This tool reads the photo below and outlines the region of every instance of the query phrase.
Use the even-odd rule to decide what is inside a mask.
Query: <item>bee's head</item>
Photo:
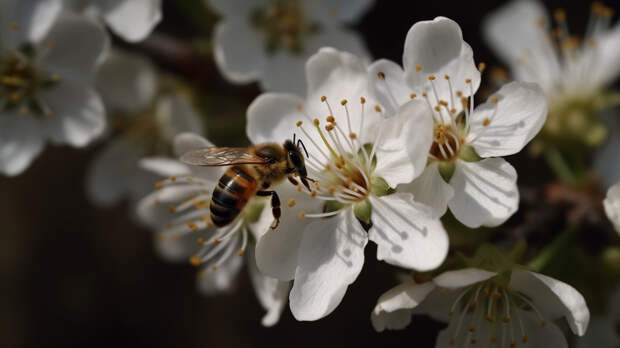
[[[305,165],[304,157],[299,147],[289,140],[286,140],[283,146],[286,151],[287,163],[287,168],[290,173],[297,173],[301,180],[304,185],[310,190],[309,183],[308,185],[307,171]]]

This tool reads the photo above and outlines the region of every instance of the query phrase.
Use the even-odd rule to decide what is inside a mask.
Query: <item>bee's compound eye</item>
[[[288,155],[293,165],[297,168],[299,168],[303,166],[302,161],[298,154],[292,151],[290,151],[289,150]]]

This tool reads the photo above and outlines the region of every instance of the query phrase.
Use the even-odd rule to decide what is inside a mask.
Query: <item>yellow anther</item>
[[[301,104],[297,104],[296,108],[297,108],[298,111],[302,111],[303,109],[303,105]]]
[[[239,256],[243,256],[244,254],[244,250],[243,249],[239,249],[238,254]]]
[[[300,219],[301,218],[305,218],[305,213],[304,211],[300,211],[298,215]]]
[[[428,80],[432,81],[435,80],[435,76],[433,75],[429,75],[428,78]]]
[[[303,121],[300,120],[296,122],[296,126],[299,127],[303,124]]]
[[[342,99],[344,100],[341,100],[341,105],[343,106],[347,104],[347,100],[346,99]]]
[[[447,80],[450,80],[450,76],[446,74],[445,76],[444,74],[444,78]]]
[[[493,318],[490,316],[486,316],[486,320],[492,323],[493,322]]]
[[[487,65],[483,62],[480,62],[478,65],[478,69],[481,73],[482,72],[485,70],[486,66]]]
[[[197,231],[198,230],[198,226],[193,222],[187,222],[187,226],[194,231]]]
[[[14,30],[18,30],[20,29],[20,25],[18,23],[14,23],[14,22],[10,24],[12,29]]]
[[[504,316],[503,321],[505,323],[509,323],[511,321],[510,317],[506,316]]]
[[[219,238],[214,238],[213,243],[214,244],[219,244],[221,242]]]
[[[365,104],[366,103],[366,99],[364,97],[360,97],[360,102],[361,104]]]
[[[451,110],[450,108],[450,113],[453,114],[455,114],[457,110],[453,108]]]
[[[333,130],[334,129],[334,125],[332,124],[327,125],[325,126],[325,130],[328,131],[328,132]]]
[[[415,93],[411,93],[410,95],[410,99],[412,99],[416,98],[417,95]]]
[[[170,205],[169,208],[170,213],[175,213],[176,211],[176,207],[174,205]]]
[[[375,111],[377,112],[381,112],[382,110],[380,106],[379,105],[375,105]]]
[[[299,183],[296,188],[297,188],[297,191],[301,191],[302,189],[302,187]]]
[[[464,81],[468,84],[472,82],[472,80],[468,78]]]
[[[439,104],[443,106],[447,106],[446,107],[448,106],[448,102],[444,100],[439,100]]]
[[[176,180],[176,176],[175,175],[171,175],[170,177],[170,181],[175,182]]]
[[[322,101],[320,102],[325,102],[326,100],[326,96],[321,96],[320,100]]]
[[[294,199],[290,199],[288,202],[288,207],[294,207],[296,203]]]
[[[422,69],[421,65],[417,65],[415,69],[416,69],[416,72],[418,72]]]
[[[458,90],[456,92],[456,96],[460,98],[460,97],[464,96],[463,95],[462,91]]]
[[[335,122],[335,118],[334,117],[330,115],[330,117],[329,115],[326,119],[327,122],[331,123]]]
[[[200,238],[197,238],[197,241],[198,245],[203,246],[205,242],[203,238],[202,237],[198,237]]]
[[[318,126],[317,127],[320,125],[320,122],[318,118],[316,118],[313,120],[314,126]]]
[[[522,342],[525,343],[529,342],[528,341],[528,335],[526,334],[524,334],[522,338]]]
[[[499,99],[497,97],[493,97],[492,99],[491,97],[491,102],[494,103],[498,103]]]
[[[200,266],[201,262],[201,260],[199,256],[197,255],[192,255],[189,260],[190,264],[196,267]]]
[[[486,117],[483,121],[482,125],[483,123],[483,126],[487,127],[485,126],[488,126],[490,124],[490,120],[487,118]]]
[[[439,106],[435,106],[434,109],[436,112],[440,112],[440,107]]]
[[[350,139],[356,139],[357,137],[356,133],[352,132],[349,134]]]
[[[315,197],[317,194],[318,193],[314,190],[313,189],[310,193],[311,198],[312,197]]]
[[[468,329],[468,331],[473,333],[474,332],[476,331],[476,327],[474,325],[470,325]]]
[[[378,72],[377,75],[378,78],[382,80],[385,80],[385,74],[382,72]]]

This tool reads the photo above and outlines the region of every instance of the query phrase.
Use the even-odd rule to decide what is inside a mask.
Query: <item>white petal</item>
[[[67,11],[63,11],[43,42],[49,46],[39,48],[45,53],[37,57],[38,64],[52,74],[58,75],[62,82],[68,80],[80,83],[91,83],[94,78],[97,66],[107,54],[109,49],[109,39],[104,29],[93,20],[86,16],[82,16]]]
[[[429,206],[431,209],[432,216],[438,218],[444,215],[448,207],[448,203],[454,195],[454,189],[440,176],[437,162],[432,162],[427,166],[419,177],[409,184],[398,186],[398,192],[409,192],[413,194],[415,201]]]
[[[106,123],[105,112],[102,100],[94,90],[88,87],[79,85],[75,85],[67,81],[61,81],[59,84],[40,93],[40,97],[43,102],[47,104],[52,113],[51,117],[43,119],[43,124],[48,137],[54,142],[60,144],[68,144],[75,147],[83,147],[100,135],[104,131]]]
[[[191,132],[199,134],[203,134],[202,123],[199,116],[196,112],[193,107],[187,99],[181,95],[175,95],[173,96],[166,96],[159,99],[156,109],[156,116],[163,138],[167,141],[172,141],[176,135],[185,132]]]
[[[594,79],[601,85],[595,86],[598,87],[610,83],[617,79],[620,72],[620,25],[616,24],[612,29],[596,39],[596,51],[595,64],[592,65],[593,74],[592,79]]]
[[[433,141],[433,126],[432,115],[424,101],[414,100],[408,102],[400,107],[397,115],[383,120],[381,138],[378,145],[376,170],[374,174],[383,178],[392,188],[399,184],[409,183],[424,171],[427,161],[429,151]]]
[[[190,175],[192,172],[190,168],[186,165],[178,160],[164,157],[146,157],[148,158],[143,158],[138,161],[138,165],[143,169],[149,171],[158,175],[161,177],[168,177],[174,175]]]
[[[620,234],[620,182],[618,182],[608,190],[606,197],[603,202],[606,214],[615,227],[616,231]]]
[[[517,270],[512,272],[511,280],[509,286],[511,289],[519,291],[530,297],[537,306],[542,309],[543,315],[548,316],[551,321],[560,317],[565,317],[573,333],[579,336],[583,335],[587,329],[590,316],[589,311],[584,298],[578,291],[571,286],[560,281],[544,275],[528,271]]]
[[[214,57],[220,71],[226,79],[232,82],[241,84],[250,82],[260,77],[265,63],[266,56],[264,39],[259,31],[251,27],[247,18],[230,18],[224,20],[217,25],[214,35]]]
[[[161,5],[161,0],[119,0],[111,1],[107,0],[101,4],[101,10],[106,22],[115,34],[130,42],[137,42],[142,40],[148,36],[154,28],[161,20],[162,16]]]
[[[348,285],[354,282],[362,268],[364,260],[364,248],[367,242],[366,234],[359,223],[354,217],[351,209],[347,209],[336,216],[327,219],[323,219],[313,222],[305,229],[300,248],[299,263],[295,276],[294,284],[289,297],[291,311],[297,320],[317,320],[329,314],[338,306],[345,294]]]
[[[540,21],[549,22],[548,16],[543,4],[536,0],[512,1],[488,16],[484,21],[483,32],[488,43],[503,60],[510,65],[514,76],[517,80],[540,83],[543,89],[548,90],[552,89],[555,81],[562,74],[559,63],[556,57],[555,50],[547,33],[548,29],[540,26]],[[520,62],[525,58],[525,64]]]
[[[298,265],[299,254],[305,227],[315,220],[308,218],[302,220],[299,216],[300,211],[309,212],[320,211],[322,204],[319,200],[310,198],[306,192],[298,192],[291,184],[283,183],[276,188],[282,204],[282,213],[279,226],[275,229],[268,228],[257,238],[256,253],[258,268],[266,275],[283,280],[292,280],[295,275],[295,271]],[[273,220],[272,210],[268,207],[263,210],[261,218],[270,226]],[[294,200],[295,204],[292,208],[288,206],[289,200]]]
[[[407,81],[410,87],[428,86],[423,90],[432,95],[432,91],[428,79],[429,75],[436,76],[435,84],[439,100],[452,101],[448,82],[444,79],[444,75],[449,75],[453,93],[461,90],[464,96],[468,96],[476,92],[480,83],[480,74],[473,60],[473,52],[470,46],[463,41],[461,30],[457,23],[445,17],[438,17],[431,21],[420,21],[414,24],[407,34],[403,56],[403,63]],[[454,109],[460,110],[461,104],[455,102]],[[471,79],[471,92],[469,85],[465,83],[465,79]],[[416,71],[419,65],[420,70]]]
[[[253,245],[247,251],[249,274],[257,296],[263,308],[267,311],[262,320],[262,325],[267,327],[275,325],[278,322],[282,312],[286,306],[289,292],[291,288],[291,282],[287,281],[280,281],[275,278],[268,277],[260,273],[256,265]]]
[[[326,96],[333,98],[337,96],[356,95],[354,98],[348,98],[357,101],[367,86],[367,76],[366,67],[363,61],[358,57],[352,54],[331,48],[323,48],[307,60],[306,67],[306,74],[308,85],[308,96],[315,95],[319,101],[321,96]]]
[[[100,206],[109,206],[118,202],[125,197],[129,190],[129,185],[134,182],[131,178],[142,171],[137,166],[137,161],[144,155],[144,151],[136,144],[120,138],[112,141],[103,148],[95,157],[89,168],[86,181],[87,192],[90,199]],[[146,185],[147,189],[143,193],[145,194],[152,190],[154,182]]]
[[[125,113],[131,113],[147,106],[152,102],[158,87],[158,77],[152,64],[146,57],[133,53],[115,50],[107,58],[98,70],[96,81],[96,85],[102,96],[106,106],[109,111],[115,111]]]
[[[44,144],[39,122],[36,117],[30,116],[25,117],[21,116],[17,113],[2,112],[0,115],[0,173],[10,176],[14,176],[22,173],[41,152]]]
[[[454,190],[454,195],[448,205],[456,218],[465,225],[471,228],[476,228],[484,225],[489,227],[500,225],[517,211],[519,200],[519,193],[516,185],[517,175],[516,170],[506,161],[502,158],[490,158],[475,162],[467,162],[457,159],[455,171],[449,183]]]
[[[377,244],[377,260],[383,260],[394,265],[424,271],[436,268],[444,261],[448,251],[448,236],[440,221],[432,218],[430,210],[425,206],[413,201],[413,195],[406,193],[398,193],[380,197],[371,196],[373,225],[368,233],[369,239]]]
[[[174,152],[176,156],[181,156],[186,153],[192,150],[198,149],[204,147],[209,147],[214,146],[210,141],[199,135],[192,133],[187,132],[185,133],[181,133],[175,136],[173,143]]]
[[[380,59],[370,65],[368,69],[369,89],[372,97],[384,108],[387,115],[391,115],[396,114],[400,105],[404,104],[410,100],[412,90],[406,83],[404,70],[397,64],[391,61],[384,59]],[[378,78],[380,74],[382,77]]]
[[[208,269],[208,273],[198,279],[197,285],[200,292],[206,295],[216,295],[217,293],[230,291],[234,285],[237,276],[243,264],[244,258],[237,255],[232,255],[215,270]]]
[[[205,187],[202,185],[179,185],[175,186],[167,186],[153,192],[142,199],[137,203],[136,214],[140,222],[146,226],[153,229],[158,230],[166,226],[171,220],[172,216],[169,209],[169,204],[174,204],[194,196],[203,191]]]
[[[379,299],[371,315],[372,324],[376,331],[382,332],[386,329],[393,330],[397,330],[405,328],[411,322],[412,309],[416,308],[436,286],[431,282],[421,284],[417,284],[410,280],[391,289],[382,295]]]
[[[249,21],[249,18],[247,18],[252,10],[267,5],[269,2],[269,0],[209,0],[205,2],[207,3],[222,16],[238,17]]]
[[[295,123],[300,120],[308,122],[298,109],[299,106],[303,106],[304,102],[301,98],[291,94],[273,93],[263,93],[256,98],[249,106],[247,112],[247,117],[246,134],[252,143],[257,144],[268,142],[272,142],[283,143],[285,139],[290,139],[295,128]]]
[[[504,86],[490,97],[487,102],[478,106],[470,117],[469,124],[471,128],[468,137],[468,141],[481,157],[505,156],[517,153],[538,133],[546,121],[547,113],[547,99],[543,92],[537,84],[522,82],[512,82]],[[498,102],[494,103],[492,98],[497,98]]]
[[[443,272],[432,280],[438,287],[453,289],[466,287],[473,284],[487,280],[497,275],[497,273],[475,268],[466,268],[458,270]]]
[[[0,3],[0,47],[8,50],[17,48],[24,43],[37,43],[45,36],[56,19],[62,8],[62,0],[5,0]],[[14,24],[18,24],[18,29],[12,29]]]

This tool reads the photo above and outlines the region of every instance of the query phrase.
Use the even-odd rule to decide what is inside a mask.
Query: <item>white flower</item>
[[[257,241],[257,264],[265,274],[284,280],[295,279],[289,300],[293,315],[299,320],[315,320],[330,314],[341,301],[349,284],[355,280],[361,270],[364,260],[364,249],[369,239],[378,244],[377,258],[396,265],[427,271],[439,266],[446,256],[448,245],[447,235],[438,219],[432,219],[428,208],[413,201],[412,194],[394,192],[389,188],[414,179],[425,165],[427,152],[431,142],[431,120],[422,101],[412,101],[402,107],[409,117],[384,118],[380,107],[365,99],[368,81],[366,67],[357,56],[325,47],[308,60],[306,67],[309,94],[305,100],[290,94],[262,94],[249,106],[247,132],[252,142],[281,141],[295,132],[302,140],[309,156],[305,163],[309,178],[316,180],[311,191],[307,192],[315,203],[313,210],[305,210],[300,213],[300,222],[312,220],[308,225],[289,230],[270,230]],[[408,155],[408,148],[412,154],[417,149],[419,156],[412,162]],[[371,225],[367,233],[359,220]]]
[[[620,234],[620,182],[618,182],[608,190],[607,195],[603,202],[605,211],[608,217],[613,224],[617,232]]]
[[[8,0],[0,2],[0,173],[11,176],[22,173],[41,151],[47,139],[56,144],[66,144],[76,147],[82,147],[101,134],[105,126],[105,112],[101,99],[91,86],[97,63],[106,53],[108,46],[107,36],[99,26],[85,18],[61,10],[61,1],[35,1]]]
[[[492,226],[501,224],[517,210],[519,198],[516,182],[517,174],[514,168],[501,157],[517,153],[537,134],[546,119],[547,105],[544,95],[537,85],[528,83],[509,83],[496,92],[483,104],[473,107],[474,97],[480,83],[480,73],[474,64],[472,48],[463,40],[459,25],[448,18],[438,17],[431,21],[424,21],[414,24],[407,34],[403,57],[404,70],[396,64],[387,60],[379,60],[370,67],[371,85],[375,95],[388,114],[395,114],[405,118],[406,109],[398,109],[410,100],[422,100],[428,109],[427,115],[434,121],[433,142],[428,157],[428,164],[422,175],[412,183],[401,188],[414,194],[417,200],[431,206],[438,216],[443,215],[448,207],[458,220],[469,227]]]
[[[372,313],[371,318],[373,325],[378,332],[386,329],[402,329],[410,323],[412,314],[427,314],[440,321],[448,322],[448,327],[440,333],[435,347],[467,346],[479,344],[484,347],[567,347],[567,342],[562,332],[553,321],[564,316],[574,334],[582,336],[587,330],[590,314],[582,294],[569,285],[545,275],[516,268],[506,272],[498,273],[476,268],[466,268],[460,270],[444,272],[429,282],[417,284],[412,280],[406,281],[382,295]]]
[[[355,22],[370,6],[373,0],[352,0],[348,1],[326,0],[296,0],[290,1],[268,0],[210,0],[209,3],[223,18],[215,30],[214,42],[215,60],[221,72],[229,81],[242,84],[258,80],[263,90],[289,92],[299,94],[304,94],[303,66],[308,57],[321,47],[330,46],[364,56],[368,56],[363,42],[357,34],[341,27],[343,23]]]
[[[547,146],[564,147],[573,154],[577,153],[574,145],[597,146],[601,144],[608,134],[607,127],[598,116],[601,111],[618,104],[618,97],[609,92],[609,85],[620,76],[620,25],[611,26],[612,9],[608,8],[597,2],[593,2],[586,30],[582,39],[570,32],[564,10],[556,10],[553,15],[555,27],[542,3],[535,0],[521,0],[510,2],[487,17],[484,23],[484,33],[487,40],[495,51],[510,67],[513,78],[520,81],[536,82],[542,87],[549,101],[549,116],[541,134],[530,149],[535,153],[543,152]]]
[[[90,199],[100,206],[110,206],[127,197],[134,203],[152,190],[152,184],[159,177],[139,167],[138,162],[144,156],[167,155],[171,144],[175,135],[187,131],[201,131],[202,125],[199,117],[187,98],[179,94],[165,94],[155,98],[159,92],[158,75],[148,59],[141,56],[117,50],[113,52],[100,68],[97,78],[97,84],[105,102],[110,115],[115,117],[113,123],[121,123],[121,132],[108,143],[95,157],[87,173],[86,188]]]
[[[158,189],[143,199],[138,206],[138,215],[141,220],[157,232],[156,243],[159,253],[168,260],[175,261],[189,260],[193,265],[201,267],[198,284],[200,291],[208,295],[230,289],[243,263],[243,256],[247,255],[250,276],[260,302],[268,312],[264,317],[262,323],[266,326],[274,325],[278,320],[285,305],[291,282],[282,282],[276,279],[263,276],[256,268],[254,254],[254,239],[269,228],[272,220],[260,218],[265,202],[264,198],[256,197],[249,202],[237,219],[225,227],[217,228],[210,222],[209,204],[212,192],[223,172],[220,167],[190,167],[177,160],[161,157],[143,159],[140,165],[160,176],[168,176],[166,180],[157,183]],[[213,145],[202,137],[189,133],[183,133],[176,137],[174,142],[175,154],[179,156],[193,149]]]
[[[144,40],[162,19],[161,0],[65,0],[70,8],[96,17],[101,17],[114,33],[129,42],[136,42]]]

